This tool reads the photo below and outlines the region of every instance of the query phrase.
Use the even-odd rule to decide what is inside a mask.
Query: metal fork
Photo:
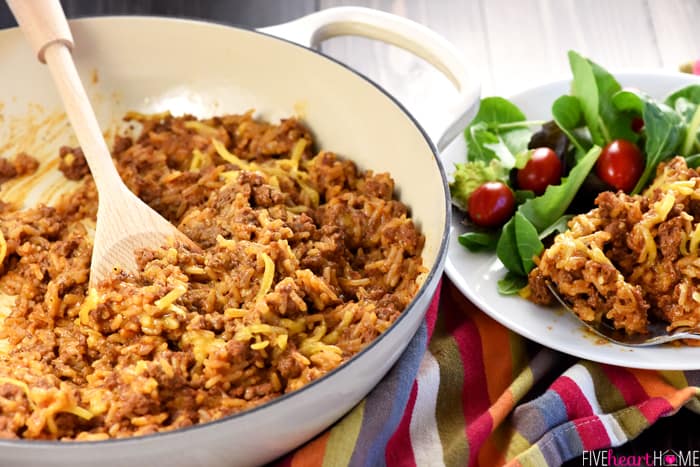
[[[598,336],[617,344],[632,347],[643,347],[654,346],[682,339],[700,340],[700,333],[697,328],[683,327],[679,327],[669,331],[664,323],[657,322],[649,323],[648,328],[648,333],[644,334],[627,334],[626,332],[616,329],[608,323],[602,320],[596,323],[592,323],[581,320],[565,300],[556,290],[551,283],[547,282],[547,286],[555,298],[579,321]]]

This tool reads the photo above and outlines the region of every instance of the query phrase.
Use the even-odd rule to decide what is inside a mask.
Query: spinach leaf
[[[549,226],[542,230],[539,235],[539,239],[542,240],[546,238],[555,233],[560,233],[565,232],[568,228],[568,224],[569,220],[574,216],[569,214],[568,214],[562,216]]]
[[[700,105],[691,102],[684,98],[679,98],[675,103],[675,110],[683,118],[686,125],[684,138],[681,146],[680,153],[683,155],[688,155],[697,149],[698,145],[698,132],[700,128]]]
[[[632,128],[632,121],[634,115],[619,111],[615,106],[612,99],[614,95],[622,89],[620,84],[609,72],[599,65],[589,60],[595,76],[598,87],[599,99],[599,110],[605,132],[607,136],[607,142],[617,139],[624,139],[631,142],[637,142],[639,135]]]
[[[595,145],[571,170],[568,177],[563,179],[560,185],[550,185],[543,195],[526,201],[517,209],[532,223],[539,233],[552,224],[564,214],[600,155],[601,148]]]
[[[585,58],[573,51],[569,51],[569,60],[573,76],[572,87],[572,94],[579,99],[582,113],[594,144],[601,146],[612,140],[620,138],[633,142],[637,140],[638,136],[631,128],[632,116],[619,111],[612,102],[612,96],[621,90],[621,86],[613,76],[599,65]]]
[[[505,168],[511,168],[515,162],[515,155],[527,149],[527,144],[531,135],[530,125],[537,123],[527,121],[525,116],[519,108],[506,99],[499,97],[490,97],[482,99],[477,114],[465,131],[469,161],[482,161],[487,163],[494,159],[499,159]]]
[[[468,232],[461,234],[458,238],[458,242],[472,252],[489,251],[495,250],[500,236],[500,230],[498,231]]]
[[[515,215],[503,226],[501,235],[498,242],[496,251],[497,256],[506,268],[513,273],[522,276],[526,275],[518,248],[515,221]]]
[[[687,164],[689,168],[697,169],[700,165],[700,154],[696,154],[689,156],[685,157],[686,164]]]
[[[657,164],[675,154],[682,142],[684,136],[685,126],[681,117],[676,111],[667,105],[656,101],[645,93],[629,90],[623,90],[613,95],[613,103],[618,109],[641,114],[644,121],[644,130],[646,135],[645,150],[646,158],[644,170],[632,192],[634,194],[639,193],[656,171]]]
[[[544,246],[539,238],[537,230],[527,218],[519,212],[516,212],[514,216],[516,240],[517,247],[522,263],[523,269],[527,274],[534,268],[535,264],[533,258],[538,255],[544,250]]]
[[[679,115],[669,107],[663,104],[657,104],[652,101],[646,101],[644,107],[643,116],[645,124],[647,139],[645,147],[647,155],[647,170],[650,168],[655,170],[655,165],[651,167],[650,160],[658,159],[659,160],[665,156],[669,156],[673,154],[679,145],[683,130],[683,124]]]
[[[505,140],[501,138],[496,141],[495,143],[485,144],[485,148],[493,152],[496,156],[502,163],[505,168],[510,168],[514,167],[517,162],[517,154],[521,153],[512,152],[508,145],[505,144]]]
[[[603,129],[603,122],[600,116],[599,109],[599,94],[595,76],[590,62],[585,58],[573,51],[569,51],[568,56],[573,77],[572,84],[572,94],[579,100],[581,111],[594,143],[603,147],[607,139]]]
[[[631,194],[638,194],[653,175],[659,162],[674,155],[682,141],[684,133],[684,126],[679,114],[664,104],[655,103],[652,99],[644,102],[643,114],[646,136],[645,152],[646,156],[645,168]]]
[[[544,247],[538,236],[537,230],[528,219],[519,212],[514,215],[503,228],[503,232],[500,237],[497,246],[497,256],[508,270],[517,275],[526,276],[534,266],[533,258],[538,255],[543,251]]]
[[[514,295],[518,293],[522,288],[526,286],[528,281],[527,277],[508,272],[503,278],[498,281],[498,291],[503,295]]]
[[[467,146],[467,158],[469,162],[483,162],[487,164],[493,160],[499,160],[498,155],[488,146],[499,142],[498,136],[488,129],[488,125],[484,122],[471,123],[465,130],[465,138]]]
[[[479,110],[471,123],[485,122],[491,124],[498,124],[525,121],[526,118],[523,112],[513,103],[502,97],[486,97],[481,100]]]
[[[612,97],[613,104],[619,109],[625,111],[633,112],[639,116],[642,116],[644,105],[644,101],[651,98],[640,92],[626,89],[618,92]]]
[[[514,156],[523,151],[527,150],[527,146],[530,140],[532,133],[529,127],[523,128],[511,128],[500,126],[498,129],[504,145],[505,145],[513,156]]]
[[[577,97],[568,95],[562,95],[552,104],[552,114],[554,120],[563,133],[567,136],[578,152],[585,153],[586,151],[582,142],[578,138],[574,131],[583,125],[584,121],[580,101]]]
[[[675,103],[678,99],[683,98],[691,102],[696,104],[700,104],[700,84],[693,84],[677,90],[667,96],[664,102],[667,106],[674,107]]]
[[[700,85],[695,84],[685,87],[678,90],[669,95],[665,100],[665,104],[673,108],[682,117],[685,124],[687,125],[683,142],[680,151],[682,155],[687,156],[696,151],[699,145],[698,138],[698,132],[700,129]]]

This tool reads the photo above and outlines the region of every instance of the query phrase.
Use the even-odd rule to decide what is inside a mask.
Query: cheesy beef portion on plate
[[[677,157],[659,165],[655,180],[641,195],[630,196],[622,192],[603,192],[596,199],[597,208],[569,220],[569,230],[556,236],[553,243],[537,260],[537,267],[530,272],[528,285],[531,300],[539,304],[551,304],[555,300],[546,285],[550,282],[582,320],[590,322],[608,321],[616,328],[629,333],[645,333],[650,320],[667,322],[669,329],[684,327],[697,328],[700,322],[700,174],[687,166],[683,158]]]

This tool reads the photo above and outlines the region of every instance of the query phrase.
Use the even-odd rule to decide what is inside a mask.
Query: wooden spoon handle
[[[58,42],[72,50],[74,45],[73,38],[59,0],[6,0],[15,18],[35,51],[40,62],[45,63],[45,51],[49,45]]]
[[[73,39],[65,16],[58,0],[8,0],[9,5],[21,28],[37,53],[38,59],[48,65],[57,89],[63,101],[67,115],[85,156],[99,191],[117,197],[123,192],[123,184],[112,162],[110,153],[74,63],[70,50],[73,46]]]

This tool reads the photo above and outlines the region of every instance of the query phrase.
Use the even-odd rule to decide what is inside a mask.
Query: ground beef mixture
[[[650,319],[668,322],[669,328],[700,327],[700,174],[688,168],[683,158],[678,157],[659,166],[654,183],[641,195],[630,196],[624,193],[603,192],[596,199],[597,207],[588,213],[574,217],[569,223],[570,230],[556,237],[552,246],[546,249],[529,275],[530,298],[537,304],[550,304],[555,301],[546,285],[551,283],[582,320],[593,322],[605,320],[628,333],[645,333]]]
[[[390,326],[415,295],[425,271],[420,258],[424,239],[412,222],[404,205],[393,199],[394,185],[389,175],[361,171],[351,162],[325,151],[317,152],[310,131],[294,118],[274,124],[256,120],[251,113],[201,120],[190,117],[127,115],[136,135],[116,137],[112,156],[128,187],[177,226],[202,248],[195,253],[175,244],[137,253],[140,272],[135,276],[119,274],[88,290],[91,242],[97,203],[95,188],[80,148],[61,148],[59,166],[67,178],[82,181],[76,191],[62,197],[55,205],[18,210],[7,207],[0,211],[0,287],[3,313],[0,329],[0,436],[6,438],[89,440],[140,435],[192,425],[242,411],[299,388],[345,362]]]
[[[35,173],[39,166],[39,162],[33,157],[23,152],[21,152],[11,159],[0,157],[0,183],[10,180],[14,178]]]

